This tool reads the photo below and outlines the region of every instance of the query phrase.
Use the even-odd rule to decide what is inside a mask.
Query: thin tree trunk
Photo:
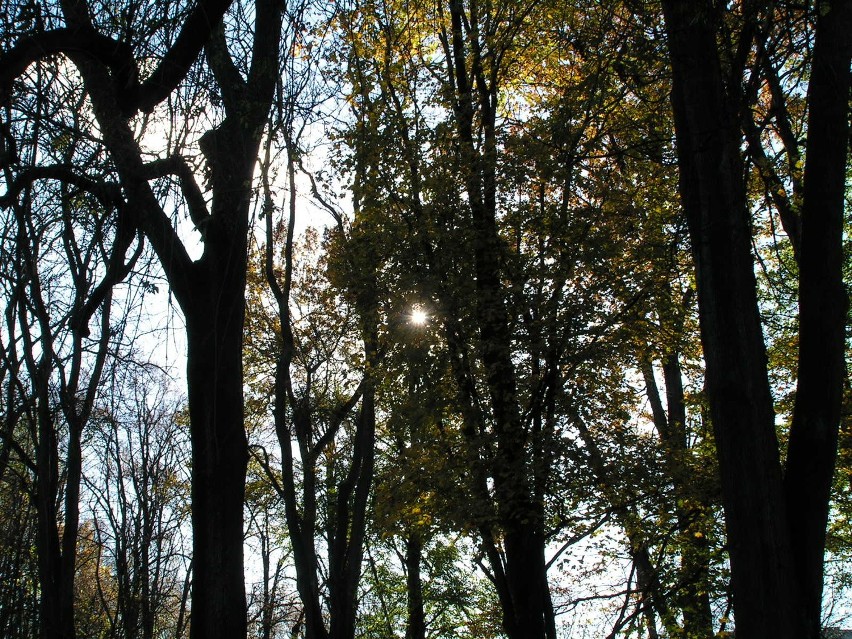
[[[713,636],[709,575],[710,562],[705,527],[708,523],[708,513],[711,507],[699,492],[705,488],[696,486],[696,480],[689,462],[690,451],[687,447],[686,428],[686,411],[678,352],[672,352],[664,359],[663,370],[668,411],[664,410],[650,361],[643,363],[642,370],[647,395],[652,408],[653,419],[661,441],[666,468],[673,486],[674,507],[680,538],[681,561],[678,582],[678,594],[675,600],[682,613],[683,633],[690,639],[705,639]]]
[[[406,551],[405,556],[407,592],[407,623],[405,639],[426,639],[426,627],[421,572],[422,550],[422,542],[417,532],[411,530],[405,538]]]

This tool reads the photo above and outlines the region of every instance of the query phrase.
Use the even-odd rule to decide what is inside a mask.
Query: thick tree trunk
[[[102,56],[86,49],[104,41],[93,26],[86,3],[70,0],[60,3],[71,34],[77,41],[65,51],[83,76],[103,141],[119,174],[127,205],[120,210],[129,228],[142,230],[152,243],[187,321],[188,357],[187,371],[192,445],[192,473],[193,567],[191,636],[195,639],[242,639],[247,630],[243,567],[243,495],[248,454],[243,422],[242,345],[248,218],[257,153],[277,81],[283,4],[260,0],[254,3],[253,38],[247,76],[243,77],[231,56],[222,30],[209,42],[230,2],[199,2],[158,68],[143,85],[136,84],[136,62],[127,46],[117,44],[109,57],[123,58],[120,65],[107,66]],[[200,140],[210,170],[213,196],[211,212],[185,163],[176,158],[163,158],[147,165],[128,122],[140,109],[147,112],[164,99],[183,79],[206,41],[209,66],[216,78],[227,118]],[[193,264],[148,181],[168,174],[179,177],[190,215],[205,243],[203,258]],[[13,66],[13,74],[24,71]]]
[[[241,321],[229,327],[228,322],[235,322],[238,318],[217,318],[215,311],[206,319],[194,319],[187,322],[189,342],[188,357],[189,405],[192,435],[192,491],[193,560],[191,637],[198,639],[212,637],[245,637],[247,632],[243,568],[243,510],[245,477],[248,455],[243,420],[241,353]],[[222,319],[224,326],[215,326]]]
[[[708,375],[708,391],[719,451],[731,553],[733,593],[738,635],[819,637],[825,539],[839,423],[844,366],[844,326],[847,303],[842,281],[842,241],[848,133],[848,105],[852,43],[852,3],[844,0],[819,4],[808,99],[809,117],[801,237],[799,295],[800,321],[798,386],[781,500],[777,494],[778,475],[770,400],[767,394],[751,261],[747,245],[748,231],[738,150],[739,136],[728,123],[735,121],[720,80],[708,9],[704,15],[685,3],[664,2],[675,79],[673,97],[682,169],[682,192],[689,219],[699,285],[699,304]],[[726,108],[731,117],[713,123],[713,112],[724,113]],[[758,582],[749,584],[748,574],[765,576]],[[742,410],[745,420],[737,422],[736,410]],[[759,508],[749,517],[750,504]],[[787,636],[773,631],[780,625]]]
[[[213,309],[205,319],[188,314],[188,381],[193,467],[192,482],[193,562],[191,637],[195,639],[245,637],[247,630],[243,566],[243,510],[245,477],[248,457],[246,436],[243,427],[241,350],[242,324],[239,317],[222,317]]]
[[[751,251],[751,236],[740,148],[739,118],[733,102],[726,95],[715,37],[715,16],[712,2],[663,1],[673,75],[672,97],[680,171],[680,190],[688,222],[696,273],[701,334],[706,366],[706,386],[718,453],[732,573],[731,579],[738,637],[804,637],[803,621],[790,568],[794,558],[788,533],[772,398],[770,393]]]
[[[36,446],[37,477],[35,486],[37,522],[37,529],[35,538],[38,560],[40,593],[39,608],[40,638],[45,639],[73,639],[73,624],[68,624],[67,611],[62,611],[61,600],[61,589],[62,569],[59,538],[56,517],[56,495],[58,480],[58,467],[56,438],[51,417],[46,402],[46,397],[42,396],[39,400],[38,413],[38,440]]]
[[[799,341],[798,384],[786,464],[785,487],[791,539],[795,552],[796,579],[802,592],[807,638],[819,638],[823,582],[823,559],[831,489],[836,455],[845,367],[845,325],[847,301],[843,283],[843,238],[847,151],[849,138],[850,55],[852,51],[852,1],[843,0],[819,4],[808,98],[809,110],[799,264]]]
[[[52,499],[46,501],[42,490],[38,486],[38,531],[36,537],[36,546],[38,557],[40,596],[39,605],[39,615],[40,637],[44,639],[74,639],[75,635],[73,611],[73,590],[71,599],[64,595],[68,590],[65,584],[68,578],[65,572],[65,563],[59,551],[60,545],[55,507]]]
[[[248,451],[244,422],[242,351],[245,301],[249,191],[241,186],[251,183],[258,143],[232,118],[204,138],[202,148],[212,169],[213,197],[211,217],[207,225],[204,256],[194,266],[194,286],[182,306],[186,317],[188,346],[187,374],[192,452],[192,475],[191,479],[193,542],[192,613],[190,631],[191,639],[242,638],[247,634],[243,549],[243,512]]]

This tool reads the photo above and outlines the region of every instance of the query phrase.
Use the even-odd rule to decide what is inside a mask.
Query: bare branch
[[[30,64],[53,55],[62,54],[81,54],[95,59],[109,68],[113,78],[118,102],[125,117],[129,117],[140,111],[149,113],[174,90],[183,79],[222,19],[232,0],[201,0],[185,21],[179,35],[151,75],[140,85],[138,66],[129,43],[116,40],[97,32],[82,11],[75,14],[76,22],[81,23],[75,28],[64,28],[24,36],[0,60],[0,101],[5,101],[11,89],[12,82],[23,73]]]
[[[194,11],[186,18],[180,33],[172,46],[163,57],[159,65],[147,80],[139,87],[137,96],[132,106],[134,111],[139,110],[149,112],[170,94],[184,78],[215,30],[219,25],[232,0],[200,0]]]
[[[0,196],[0,208],[6,208],[12,205],[22,191],[37,181],[43,179],[60,181],[74,186],[95,196],[107,208],[120,207],[123,203],[120,189],[117,184],[89,178],[79,174],[70,165],[50,165],[30,167],[20,172],[12,183],[8,185],[7,192]]]
[[[203,233],[203,227],[210,216],[202,191],[197,182],[191,168],[183,157],[174,155],[167,158],[157,159],[145,165],[146,178],[150,180],[164,177],[168,175],[174,175],[179,179],[181,190],[185,199],[190,217],[197,229]]]

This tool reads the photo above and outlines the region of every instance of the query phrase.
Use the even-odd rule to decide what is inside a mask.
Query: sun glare
[[[410,316],[410,320],[412,324],[421,326],[426,324],[428,319],[428,315],[422,307],[417,306],[412,309]]]

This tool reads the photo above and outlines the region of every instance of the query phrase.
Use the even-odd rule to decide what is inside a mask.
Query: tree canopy
[[[482,0],[3,0],[0,15],[0,301],[0,634],[12,638],[389,638],[713,637],[819,639],[852,622],[852,509],[848,361],[850,70],[852,62],[852,0],[788,1]]]

